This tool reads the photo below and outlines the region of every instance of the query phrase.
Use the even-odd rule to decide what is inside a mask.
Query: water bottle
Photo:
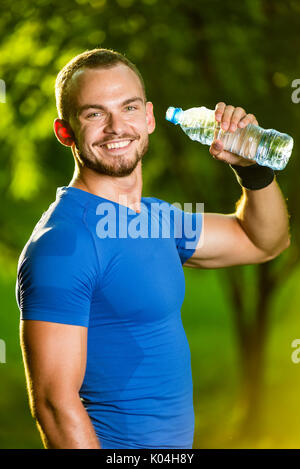
[[[215,120],[215,112],[203,106],[189,109],[185,111],[180,108],[168,107],[166,114],[166,119],[176,125],[179,124],[185,133],[192,139],[206,145],[211,145],[214,139],[220,139],[223,143],[224,149],[243,157],[254,160],[260,165],[267,166],[275,170],[283,170],[287,164],[291,154],[293,146],[293,138],[285,133],[281,133],[273,129],[264,129],[253,124],[249,124],[243,128],[239,128],[234,132],[225,131],[221,128],[221,124]]]

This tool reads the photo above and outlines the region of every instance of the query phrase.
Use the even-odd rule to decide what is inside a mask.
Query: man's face
[[[71,92],[73,98],[74,114],[69,120],[75,136],[75,152],[80,163],[98,173],[117,177],[129,175],[135,168],[148,149],[148,135],[153,132],[155,125],[152,102],[145,102],[142,86],[137,76],[130,68],[122,63],[107,69],[88,69],[80,70],[74,74]]]

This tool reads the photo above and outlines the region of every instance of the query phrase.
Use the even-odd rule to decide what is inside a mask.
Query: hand
[[[258,122],[253,114],[247,114],[243,108],[239,107],[234,107],[230,105],[226,105],[223,101],[216,105],[215,112],[215,120],[220,123],[222,130],[231,132],[235,132],[239,128],[243,128],[250,124],[258,125]],[[223,150],[223,144],[221,140],[215,139],[210,147],[209,151],[214,158],[225,162],[229,164],[244,166],[249,166],[255,164],[255,160],[247,159],[230,152]]]

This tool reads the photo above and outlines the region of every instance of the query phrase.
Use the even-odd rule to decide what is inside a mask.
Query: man
[[[122,55],[109,50],[95,49],[76,56],[57,76],[56,94],[59,117],[54,124],[56,136],[62,144],[71,148],[75,162],[74,176],[67,187],[58,188],[56,200],[43,215],[33,232],[20,257],[18,269],[17,297],[21,313],[21,337],[31,408],[46,448],[192,448],[194,421],[190,354],[180,315],[184,292],[184,278],[182,265],[201,268],[216,268],[240,264],[261,263],[274,258],[289,245],[288,218],[286,207],[272,170],[222,150],[222,142],[216,141],[209,150],[215,158],[233,165],[241,184],[246,186],[235,213],[231,215],[188,213],[166,204],[173,214],[169,219],[169,236],[162,236],[161,229],[167,218],[165,211],[160,218],[151,210],[153,205],[161,203],[157,198],[142,198],[142,159],[147,150],[149,136],[155,129],[153,106],[146,98],[143,81],[137,69]],[[224,129],[236,130],[256,121],[255,117],[242,109],[220,103],[216,107],[216,119]],[[198,226],[192,247],[187,243],[192,240],[182,225],[190,223]],[[146,235],[137,236],[137,225],[146,222]],[[159,223],[159,234],[151,236],[154,223]],[[112,207],[113,217],[102,222]],[[135,230],[128,231],[131,223],[135,223]]]

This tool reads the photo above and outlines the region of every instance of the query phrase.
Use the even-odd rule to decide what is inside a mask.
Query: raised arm
[[[235,213],[226,215],[214,213],[203,214],[203,229],[196,249],[193,255],[185,264],[185,266],[207,268],[217,268],[235,265],[262,263],[273,259],[289,246],[290,242],[289,235],[289,220],[287,208],[280,189],[275,179],[270,183],[271,179],[266,181],[266,186],[258,189],[252,190],[243,187],[242,197],[238,203]],[[257,124],[256,118],[251,114],[246,114],[242,108],[234,108],[223,103],[219,103],[216,108],[216,120],[222,123],[223,130],[235,131],[237,127],[243,128],[250,123]],[[253,179],[253,170],[255,175],[266,170],[253,167],[253,160],[249,160],[223,150],[223,145],[221,141],[215,141],[209,151],[215,158],[235,166],[235,168],[244,167],[243,172],[247,171]]]
[[[25,366],[27,385],[31,410],[32,414],[36,421],[45,447],[49,449],[100,449],[100,444],[90,419],[79,397],[79,390],[84,377],[86,364],[87,344],[87,327],[32,320],[23,320],[20,326],[21,346]]]

